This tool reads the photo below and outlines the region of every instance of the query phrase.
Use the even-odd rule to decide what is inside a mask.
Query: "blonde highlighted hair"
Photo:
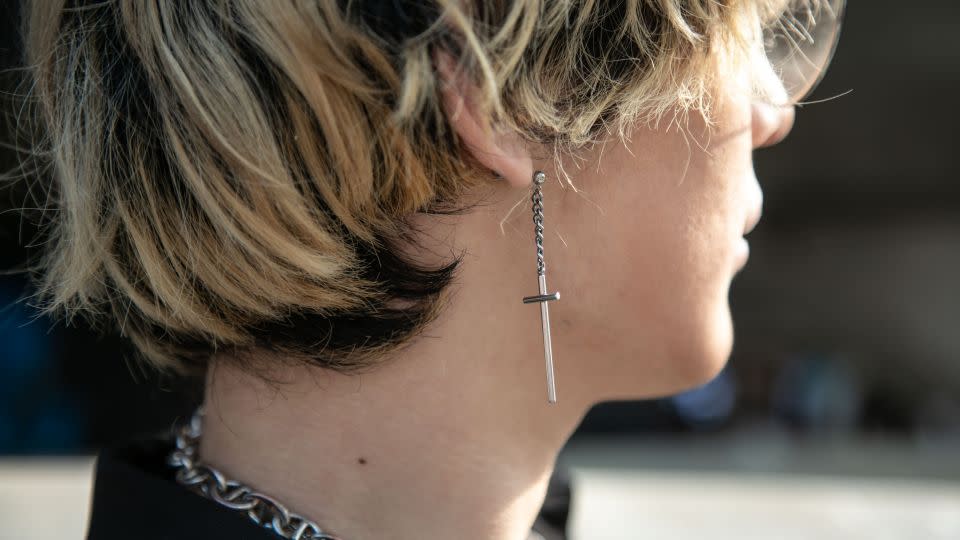
[[[31,3],[25,18],[26,53],[38,130],[35,155],[49,165],[49,195],[56,211],[46,224],[49,242],[37,270],[39,307],[46,313],[84,316],[96,325],[119,328],[153,366],[184,371],[202,368],[217,351],[244,353],[263,349],[346,373],[370,367],[381,354],[409,340],[437,315],[459,261],[437,268],[424,268],[401,256],[399,247],[414,237],[407,218],[418,212],[459,212],[466,192],[491,178],[463,150],[442,112],[433,57],[438,48],[449,51],[483,91],[482,105],[494,122],[559,155],[579,151],[610,136],[627,137],[631,126],[694,109],[709,113],[710,89],[720,66],[752,51],[758,21],[781,8],[785,0],[494,0],[490,1],[234,0],[118,0],[86,1],[44,0]]]

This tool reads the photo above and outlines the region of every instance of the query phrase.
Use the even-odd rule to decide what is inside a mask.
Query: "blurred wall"
[[[817,357],[841,365],[860,397],[861,419],[881,428],[913,428],[930,407],[956,408],[960,390],[960,190],[956,129],[958,117],[954,99],[960,89],[960,4],[944,0],[907,1],[850,1],[841,42],[831,70],[813,99],[851,92],[839,98],[798,109],[796,126],[787,143],[756,153],[756,167],[766,198],[763,222],[751,237],[752,259],[732,291],[738,341],[732,366],[749,373],[755,387],[748,390],[762,400],[767,388],[776,387],[776,373],[799,357]]]

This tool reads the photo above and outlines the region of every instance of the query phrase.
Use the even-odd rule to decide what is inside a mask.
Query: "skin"
[[[708,132],[702,119],[693,114],[686,133],[637,125],[630,142],[608,144],[581,156],[580,166],[565,164],[580,192],[562,186],[552,160],[536,160],[537,150],[508,134],[490,131],[472,103],[476,90],[456,76],[441,55],[436,64],[446,82],[441,91],[450,122],[468,149],[484,166],[504,176],[488,189],[483,205],[462,216],[420,217],[426,249],[411,254],[429,262],[467,251],[448,306],[435,324],[375,371],[354,377],[301,366],[276,369],[277,384],[267,384],[216,360],[208,373],[205,428],[200,455],[225,473],[271,495],[345,539],[524,539],[539,510],[558,453],[590,407],[600,401],[660,397],[708,382],[726,364],[734,340],[727,296],[731,280],[747,260],[742,236],[759,220],[762,195],[752,167],[752,150],[783,140],[793,123],[793,108],[773,109],[755,102],[734,82],[718,90],[714,127]],[[534,170],[545,171],[545,253],[549,291],[561,290],[561,299],[550,304],[559,403],[547,404],[539,307],[520,303],[523,296],[537,293],[529,194]]]

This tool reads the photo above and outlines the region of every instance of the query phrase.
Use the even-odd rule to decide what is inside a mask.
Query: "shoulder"
[[[87,540],[107,540],[137,538],[141,540],[209,540],[219,538],[254,540],[276,540],[276,536],[256,525],[243,514],[233,512],[180,486],[173,477],[173,469],[167,465],[166,459],[172,448],[172,443],[160,438],[142,441],[120,448],[106,450],[99,455],[95,470],[93,495]]]

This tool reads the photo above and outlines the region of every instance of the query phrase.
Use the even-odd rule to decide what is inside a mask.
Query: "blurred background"
[[[798,109],[795,129],[784,144],[755,153],[756,169],[765,193],[764,218],[751,237],[751,261],[735,281],[731,296],[737,345],[727,369],[709,385],[666,400],[606,404],[593,409],[560,458],[575,473],[572,538],[960,538],[960,167],[955,96],[960,94],[960,4],[949,0],[850,2],[839,47],[827,76],[812,99],[837,98]],[[101,447],[163,429],[194,408],[200,389],[151,375],[134,364],[128,343],[40,318],[18,298],[29,292],[25,275],[16,271],[34,251],[28,244],[38,233],[15,209],[36,204],[38,195],[17,184],[0,191],[0,481],[0,538],[77,537],[84,529],[92,455]],[[12,130],[16,115],[11,98],[17,73],[6,71],[0,76],[4,110],[0,118],[0,170],[11,170],[17,161]],[[7,70],[19,64],[16,2],[0,0],[0,68]],[[34,520],[36,499],[63,506],[58,519]]]

